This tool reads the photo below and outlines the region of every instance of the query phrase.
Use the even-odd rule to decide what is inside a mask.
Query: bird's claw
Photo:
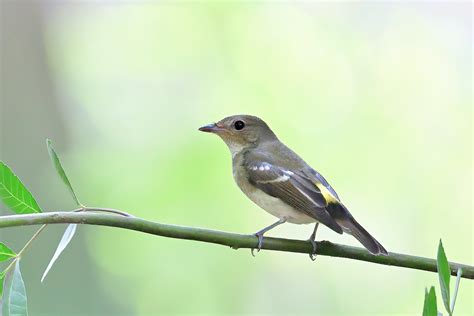
[[[312,247],[313,248],[311,254],[310,252],[309,256],[312,261],[314,261],[316,260],[316,256],[317,246],[316,241],[313,239],[311,239],[307,240],[311,243]]]
[[[258,237],[258,244],[256,250],[257,248],[257,254],[260,251],[263,245],[263,234],[258,234],[258,233],[254,235],[257,237]],[[255,248],[252,248],[251,251],[252,256],[255,257],[255,256],[254,252]]]

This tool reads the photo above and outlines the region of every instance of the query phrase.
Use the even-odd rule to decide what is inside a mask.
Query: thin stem
[[[46,228],[47,224],[43,224],[28,241],[24,246],[18,253],[14,259],[15,260],[12,260],[5,270],[6,271],[8,271],[16,262],[17,261],[21,259],[21,257],[31,244],[45,228]]]
[[[22,254],[28,249],[31,244],[45,228],[46,228],[47,224],[45,224],[41,226],[30,239],[20,251],[17,256],[17,257],[21,258]]]
[[[44,224],[72,223],[107,226],[127,229],[170,238],[184,239],[217,244],[228,246],[234,249],[245,248],[256,248],[259,239],[253,235],[246,235],[199,228],[171,225],[148,221],[137,217],[129,217],[91,212],[51,212],[19,215],[0,216],[0,228]],[[437,268],[436,260],[432,259],[390,252],[388,256],[376,256],[371,254],[365,249],[361,248],[335,244],[325,241],[317,242],[317,255],[339,257],[375,263],[385,265],[389,265],[413,269],[436,272]],[[263,243],[262,249],[308,254],[313,251],[312,245],[306,241],[266,237]],[[450,262],[451,274],[456,275],[458,269],[462,268],[462,278],[474,279],[474,266]]]

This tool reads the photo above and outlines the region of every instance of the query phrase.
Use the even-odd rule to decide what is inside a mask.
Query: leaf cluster
[[[27,304],[27,298],[25,286],[20,269],[20,260],[22,255],[29,245],[47,225],[43,225],[27,243],[23,249],[18,254],[4,244],[0,242],[0,262],[5,262],[10,261],[9,265],[0,273],[0,295],[2,299],[2,311],[1,315],[8,316],[14,315],[19,316],[28,315]],[[0,161],[0,198],[7,207],[16,214],[42,213],[43,212],[33,196],[20,180],[7,165]],[[51,141],[47,139],[47,147],[50,157],[59,176],[68,189],[77,205],[81,208],[84,208],[77,197],[56,153],[53,148]],[[66,229],[54,254],[46,269],[41,279],[42,282],[59,256],[64,251],[76,232],[77,224],[69,224]]]
[[[451,269],[441,240],[440,239],[437,255],[437,263],[439,283],[440,286],[443,303],[448,315],[453,315],[457,295],[459,287],[460,280],[462,273],[462,269],[458,269],[455,287],[452,298],[450,292],[450,287]],[[423,316],[435,316],[442,315],[442,313],[438,311],[435,287],[431,286],[430,290],[425,289],[425,295],[423,311]]]

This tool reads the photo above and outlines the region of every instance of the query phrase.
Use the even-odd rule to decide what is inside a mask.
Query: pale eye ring
[[[241,130],[245,127],[245,123],[243,121],[239,120],[237,120],[236,122],[235,120],[234,127],[237,130]]]

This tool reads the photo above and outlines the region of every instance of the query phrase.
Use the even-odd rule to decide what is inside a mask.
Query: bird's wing
[[[243,163],[248,173],[249,180],[252,184],[266,193],[281,200],[287,204],[313,218],[337,232],[342,233],[342,229],[331,216],[326,209],[328,202],[324,194],[316,184],[301,171],[289,170],[266,161],[253,159],[252,162]]]
[[[315,170],[311,168],[309,168],[309,173],[320,183],[325,186],[330,193],[338,200],[340,200],[338,195],[336,192],[327,181],[320,173]]]
[[[333,188],[329,184],[322,175],[313,169],[308,166],[300,171],[308,178],[309,182],[310,181],[317,187],[326,202],[326,207],[329,204],[337,205],[341,204],[340,200],[337,194]],[[326,208],[333,218],[335,218],[334,214],[331,213],[331,208]]]

